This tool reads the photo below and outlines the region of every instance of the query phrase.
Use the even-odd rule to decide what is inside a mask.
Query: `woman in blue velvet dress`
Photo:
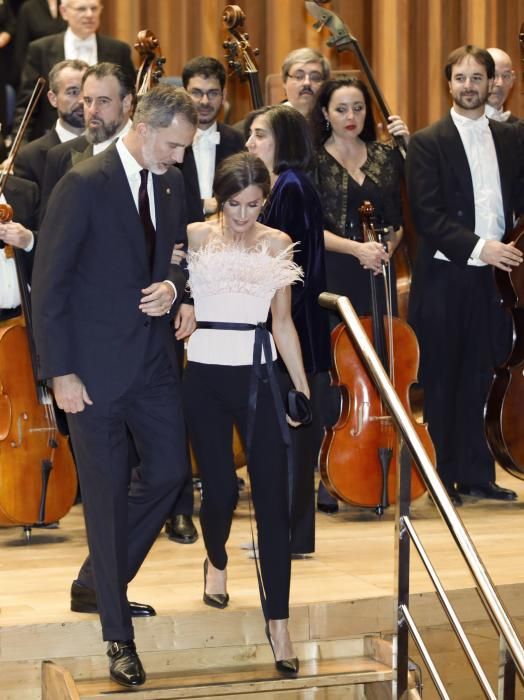
[[[327,313],[318,304],[318,295],[326,289],[323,210],[318,193],[307,173],[312,165],[313,150],[307,123],[303,115],[291,107],[279,105],[251,112],[246,121],[247,149],[263,160],[271,175],[271,191],[260,216],[261,222],[288,234],[296,245],[294,259],[304,272],[303,283],[292,286],[292,315],[299,337],[313,405],[313,422],[308,426],[302,426],[292,431],[294,459],[294,478],[291,541],[291,550],[294,555],[313,554],[315,547],[314,469],[317,462],[325,418],[323,414],[329,383],[328,371],[331,365],[330,340]],[[291,386],[288,375],[284,371],[282,381],[284,390]]]

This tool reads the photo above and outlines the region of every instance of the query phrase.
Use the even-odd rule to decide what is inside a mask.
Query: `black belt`
[[[21,306],[16,306],[18,307],[7,309],[0,309],[0,321],[5,321],[16,317],[21,314]]]

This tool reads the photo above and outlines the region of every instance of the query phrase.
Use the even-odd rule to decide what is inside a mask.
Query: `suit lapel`
[[[468,201],[474,202],[474,195],[470,169],[466,154],[459,133],[454,124],[450,114],[448,114],[441,124],[441,143],[446,161],[455,173],[461,184],[465,196],[468,197]]]
[[[513,170],[511,166],[511,160],[514,156],[506,147],[506,142],[504,139],[504,131],[500,130],[490,119],[489,123],[497,155],[503,203],[504,213],[508,212],[511,206],[511,183]]]
[[[86,149],[81,151],[73,150],[71,152],[71,159],[73,167],[84,160],[93,157],[93,145],[89,144]]]
[[[163,278],[166,273],[165,261],[171,258],[171,251],[170,247],[172,238],[169,234],[170,227],[169,214],[174,193],[167,178],[162,176],[153,175],[155,206],[156,230],[155,255],[153,270],[153,279],[156,279],[155,274],[159,274]]]

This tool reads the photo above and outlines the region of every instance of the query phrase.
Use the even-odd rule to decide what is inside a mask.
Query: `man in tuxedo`
[[[190,222],[202,220],[204,215],[210,215],[216,213],[216,201],[213,197],[212,186],[216,168],[223,159],[244,149],[244,138],[235,129],[217,120],[220,111],[226,96],[226,76],[224,67],[216,58],[200,56],[189,61],[184,67],[182,73],[182,84],[193,100],[198,113],[198,127],[192,147],[186,154],[182,168],[188,199],[188,216]]]
[[[511,57],[505,52],[498,48],[489,48],[488,51],[494,60],[495,66],[495,73],[492,87],[488,96],[486,107],[486,114],[488,118],[498,121],[509,122],[514,122],[519,120],[509,111],[504,111],[504,105],[507,100],[515,82],[515,73],[513,69]]]
[[[409,317],[419,339],[421,354],[420,378],[424,389],[424,416],[436,449],[438,473],[454,504],[461,505],[463,496],[511,501],[516,499],[516,493],[496,485],[494,461],[484,436],[483,410],[495,366],[504,360],[510,347],[509,319],[498,302],[492,267],[508,271],[522,263],[522,254],[512,246],[501,242],[506,230],[512,229],[514,215],[524,211],[523,159],[516,127],[486,119],[485,104],[493,84],[495,64],[487,50],[469,45],[458,48],[449,55],[445,70],[453,103],[451,112],[441,120],[411,137],[407,157],[407,182],[411,212],[419,240],[409,303]]]
[[[30,43],[22,73],[20,88],[17,97],[15,120],[15,128],[20,122],[37,79],[41,76],[47,78],[52,67],[57,63],[65,59],[80,59],[92,65],[98,62],[110,62],[119,64],[134,82],[135,71],[131,59],[130,47],[122,41],[97,34],[102,10],[101,0],[61,0],[60,12],[68,24],[67,31],[41,38]],[[32,140],[42,135],[53,126],[56,116],[54,109],[43,99],[36,108],[30,124],[27,140]]]
[[[16,175],[30,180],[36,183],[42,189],[47,154],[50,149],[59,144],[69,142],[81,135],[84,130],[84,109],[81,97],[81,85],[83,75],[88,67],[86,62],[75,59],[60,61],[51,70],[49,76],[49,89],[47,97],[52,107],[56,109],[58,117],[54,126],[47,133],[22,147],[15,158],[14,171]]]
[[[133,641],[132,614],[154,614],[153,608],[128,602],[126,591],[163,525],[187,473],[184,425],[177,367],[170,321],[185,290],[186,275],[180,266],[170,264],[174,244],[186,242],[186,218],[182,174],[172,165],[183,160],[184,150],[192,143],[197,123],[196,109],[185,91],[166,85],[155,87],[140,98],[129,133],[105,151],[77,165],[60,180],[51,197],[41,228],[33,273],[33,318],[40,377],[51,382],[57,404],[68,413],[68,422],[75,447],[90,554],[72,587],[72,608],[99,610],[104,638],[108,643],[111,679],[126,686],[142,685],[146,677]],[[131,433],[140,458],[140,480],[131,487],[128,460],[128,429]]]
[[[38,202],[38,188],[34,183],[15,176],[10,176],[6,183],[4,192],[0,198],[0,203],[12,205],[15,220],[7,223],[0,223],[0,323],[19,316],[21,312],[19,287],[14,259],[5,255],[5,245],[10,245],[24,251],[21,261],[25,268],[26,279],[30,279],[30,275],[34,253],[34,232],[37,226]]]
[[[82,79],[82,97],[85,128],[85,133],[73,140],[54,147],[48,153],[42,186],[41,209],[44,214],[50,195],[55,185],[70,168],[86,159],[103,151],[116,139],[125,135],[131,126],[131,116],[135,100],[135,92],[134,83],[126,72],[119,65],[112,63],[99,63],[87,69]]]

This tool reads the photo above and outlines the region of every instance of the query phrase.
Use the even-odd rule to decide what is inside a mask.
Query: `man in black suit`
[[[411,211],[419,239],[409,304],[409,317],[419,339],[421,352],[421,382],[424,388],[424,415],[436,448],[438,473],[454,504],[461,505],[463,495],[509,501],[517,498],[513,491],[499,487],[495,482],[495,466],[483,431],[483,409],[495,366],[504,360],[509,349],[508,319],[498,302],[492,267],[508,271],[521,264],[522,254],[512,246],[500,242],[506,232],[512,228],[514,215],[524,211],[523,162],[517,127],[489,120],[485,115],[485,103],[493,82],[495,67],[492,57],[486,50],[467,45],[450,53],[445,69],[453,102],[451,112],[442,120],[410,137],[407,159],[407,183]]]
[[[49,151],[46,161],[41,198],[41,211],[43,216],[50,195],[55,185],[71,167],[105,150],[116,138],[124,136],[132,125],[130,119],[135,99],[134,83],[126,72],[119,65],[112,63],[100,63],[88,68],[82,78],[82,97],[85,126],[85,133],[73,140],[56,146]]]
[[[170,320],[185,290],[186,278],[182,268],[170,264],[174,243],[187,241],[183,177],[173,165],[180,160],[193,139],[198,116],[186,92],[164,84],[140,97],[130,132],[102,153],[84,161],[64,176],[53,192],[41,227],[33,274],[33,317],[40,376],[51,381],[57,404],[67,412],[77,460],[90,554],[72,587],[72,603],[98,608],[110,659],[110,676],[117,682],[128,686],[141,685],[146,677],[134,646],[131,615],[141,611],[127,600],[126,591],[164,523],[187,472],[185,432]],[[140,480],[129,490],[128,429],[132,434],[140,459]],[[141,606],[145,614],[154,614],[153,609]]]
[[[226,94],[225,82],[226,78],[224,67],[219,61],[211,57],[199,56],[189,61],[183,68],[182,77],[183,85],[193,100],[198,113],[198,127],[192,147],[187,151],[182,167],[188,200],[188,217],[190,222],[203,220],[203,216],[216,213],[216,203],[212,193],[212,187],[215,169],[223,159],[244,149],[244,139],[235,129],[216,120],[222,107]]]
[[[130,47],[125,43],[115,39],[97,34],[102,8],[100,0],[62,0],[60,11],[63,17],[68,23],[68,29],[64,32],[41,38],[30,43],[22,73],[21,84],[17,97],[15,128],[20,122],[37,79],[41,76],[47,78],[52,67],[57,63],[65,59],[80,59],[92,65],[98,62],[111,62],[120,65],[134,81],[135,70],[131,60]],[[53,126],[56,116],[48,102],[42,100],[37,106],[33,115],[26,140],[32,140],[42,135]]]
[[[81,85],[83,75],[88,67],[87,63],[76,59],[60,61],[51,70],[49,76],[49,89],[47,97],[52,107],[56,109],[58,117],[54,126],[47,133],[22,147],[15,158],[14,171],[16,175],[30,180],[36,183],[42,189],[47,154],[50,149],[59,144],[70,142],[82,134],[84,130],[84,109],[81,96]]]

